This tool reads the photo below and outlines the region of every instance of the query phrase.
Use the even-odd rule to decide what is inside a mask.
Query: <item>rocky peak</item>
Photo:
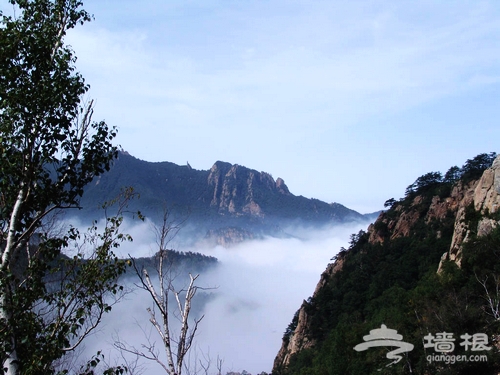
[[[250,214],[251,216],[262,217],[264,214],[260,206],[255,200],[255,192],[260,188],[271,189],[275,186],[275,182],[270,175],[264,172],[260,173],[254,170],[236,164],[232,165],[228,163],[220,162],[216,162],[210,171],[208,178],[208,185],[213,188],[211,206],[218,207],[219,213],[226,213],[235,215]]]
[[[219,213],[227,213],[236,215],[245,214],[249,214],[255,217],[262,217],[265,215],[262,209],[258,198],[266,194],[280,194],[290,196],[294,196],[290,192],[283,179],[279,178],[275,181],[269,173],[256,171],[237,164],[233,164],[218,161],[211,167],[208,179],[208,184],[213,190],[211,201],[211,207],[218,207]]]
[[[278,178],[276,181],[276,189],[282,194],[288,195],[292,195],[289,190],[287,186],[282,178]]]

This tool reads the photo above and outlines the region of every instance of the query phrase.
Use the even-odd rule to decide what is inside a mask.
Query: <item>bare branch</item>
[[[156,235],[158,250],[155,255],[158,285],[154,284],[149,272],[143,266],[140,270],[134,259],[131,258],[136,274],[140,281],[136,286],[148,292],[152,299],[153,307],[147,308],[150,323],[161,339],[165,351],[166,361],[162,362],[159,356],[159,352],[147,337],[148,344],[142,346],[141,350],[128,347],[121,342],[115,345],[118,349],[133,353],[147,359],[160,363],[168,375],[181,375],[183,369],[186,365],[186,357],[193,345],[194,339],[200,323],[204,316],[194,319],[190,323],[192,303],[199,289],[210,289],[208,288],[201,288],[196,285],[199,274],[195,275],[189,274],[189,281],[184,288],[178,289],[174,286],[175,275],[172,262],[168,258],[168,244],[180,229],[180,225],[173,224],[169,217],[168,212],[164,211],[161,227],[153,227]],[[178,317],[180,324],[179,333],[175,334],[170,325],[170,314]],[[174,309],[169,304],[169,294],[175,298]]]
[[[498,275],[492,275],[493,280],[493,292],[488,287],[488,275],[485,275],[484,279],[480,280],[476,273],[475,278],[480,283],[485,291],[485,295],[482,297],[486,300],[489,311],[485,308],[485,312],[496,320],[500,320],[500,279]]]

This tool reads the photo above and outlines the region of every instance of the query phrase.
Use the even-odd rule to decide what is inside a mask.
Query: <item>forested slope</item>
[[[312,297],[303,303],[285,332],[282,347],[276,358],[273,374],[497,374],[500,370],[498,347],[500,286],[500,198],[500,157],[494,160],[495,154],[481,154],[465,163],[463,167],[452,167],[444,176],[438,172],[432,172],[420,177],[408,189],[401,200],[390,199],[385,203],[388,208],[366,232],[362,231],[352,236],[349,248],[341,250],[323,274]],[[385,355],[395,348],[375,347],[358,352],[353,348],[365,340],[364,336],[383,325],[397,331],[404,341],[413,345],[413,349],[402,354],[396,364]],[[449,344],[435,345],[440,337]],[[479,354],[481,358],[469,358]]]

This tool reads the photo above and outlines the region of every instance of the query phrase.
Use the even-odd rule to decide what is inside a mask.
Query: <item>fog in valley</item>
[[[185,252],[192,251],[215,257],[219,260],[218,265],[201,274],[197,280],[197,286],[211,288],[196,295],[190,321],[203,315],[191,353],[191,371],[202,370],[198,362],[211,358],[211,373],[216,373],[216,357],[223,359],[222,373],[247,371],[253,374],[271,371],[274,359],[280,347],[283,334],[303,300],[311,296],[322,272],[342,246],[347,247],[351,234],[367,229],[369,222],[339,225],[319,230],[315,229],[288,228],[287,232],[296,238],[279,239],[273,238],[244,242],[229,248],[218,247],[183,247],[182,232],[169,243],[172,249]],[[163,354],[160,337],[152,328],[146,308],[154,306],[149,293],[134,286],[139,280],[131,271],[124,279],[131,292],[106,315],[98,331],[86,340],[82,358],[87,358],[101,349],[111,364],[124,362],[112,344],[117,337],[123,342],[138,348],[147,341],[146,336],[150,336],[151,341],[156,341],[156,348]],[[132,243],[124,243],[116,250],[120,256],[151,257],[158,249],[151,223],[147,221],[138,223],[124,222],[123,232],[131,234],[134,239]],[[141,368],[145,374],[161,374],[165,372],[157,363],[141,359]],[[177,278],[179,282],[189,273],[189,269],[182,269]]]

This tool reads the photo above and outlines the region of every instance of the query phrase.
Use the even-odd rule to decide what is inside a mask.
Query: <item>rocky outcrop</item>
[[[453,260],[460,266],[462,247],[473,231],[478,236],[486,235],[498,224],[498,220],[488,217],[500,210],[500,155],[495,160],[490,168],[484,171],[480,179],[465,184],[460,181],[453,187],[449,196],[442,198],[438,196],[434,196],[428,207],[422,207],[423,200],[422,196],[416,196],[408,207],[398,205],[395,209],[399,214],[391,218],[382,213],[377,221],[379,225],[371,225],[368,229],[370,243],[382,243],[386,237],[378,228],[383,227],[390,235],[391,240],[396,238],[410,236],[413,226],[425,210],[425,221],[428,225],[434,220],[443,220],[448,216],[454,216],[455,220],[452,240],[448,252],[443,255],[439,268],[440,271],[443,260]],[[472,208],[484,216],[471,228],[466,219],[466,212]],[[440,232],[435,234],[439,236]]]
[[[213,193],[210,205],[218,208],[218,212],[222,214],[226,213],[238,216],[245,214],[256,217],[264,217],[265,214],[262,208],[256,200],[256,196],[262,195],[262,191],[292,196],[281,177],[275,182],[272,176],[265,172],[258,172],[236,164],[234,165],[218,161],[213,166],[208,177],[208,185],[213,188]]]
[[[307,313],[308,302],[304,300],[298,312],[298,319],[295,327],[293,331],[288,337],[284,339],[283,344],[278,353],[275,359],[273,367],[274,370],[285,368],[288,366],[291,356],[300,351],[311,347],[315,345],[315,341],[308,337],[308,333],[310,330],[310,321],[309,316]],[[313,299],[318,292],[331,278],[333,274],[341,270],[344,262],[345,252],[341,252],[336,257],[334,263],[330,263],[322,274],[313,294]]]
[[[307,333],[309,330],[309,318],[306,311],[307,303],[304,299],[301,307],[298,312],[298,319],[297,324],[287,343],[282,346],[275,359],[273,369],[280,369],[288,366],[291,356],[300,351],[311,347],[316,343],[308,338]]]
[[[498,220],[487,216],[489,216],[497,212],[500,207],[500,155],[495,160],[490,168],[484,171],[480,179],[471,183],[463,191],[463,198],[458,202],[453,235],[449,251],[443,255],[442,259],[439,266],[438,273],[442,268],[443,261],[448,260],[455,261],[459,267],[461,265],[462,247],[472,233],[481,236],[487,235],[492,229],[498,225]],[[482,215],[481,219],[476,223],[469,223],[466,219],[466,211],[472,204],[474,209]]]
[[[234,245],[242,242],[246,240],[250,240],[255,238],[254,234],[248,231],[241,228],[233,227],[226,227],[213,230],[208,230],[205,239],[208,244],[212,246],[219,245],[228,248]]]
[[[287,186],[282,178],[278,178],[276,181],[276,188],[281,194],[288,195],[292,195],[289,190]]]
[[[496,213],[500,208],[500,156],[498,156],[493,163],[492,167],[486,170],[477,184],[474,190],[474,207],[476,211],[479,211],[484,214],[487,213]]]
[[[224,177],[228,171],[231,167],[231,164],[224,162],[218,161],[211,167],[209,175],[207,181],[209,186],[211,186],[213,190],[212,198],[210,204],[212,206],[218,206],[220,203],[220,198],[224,184]]]

